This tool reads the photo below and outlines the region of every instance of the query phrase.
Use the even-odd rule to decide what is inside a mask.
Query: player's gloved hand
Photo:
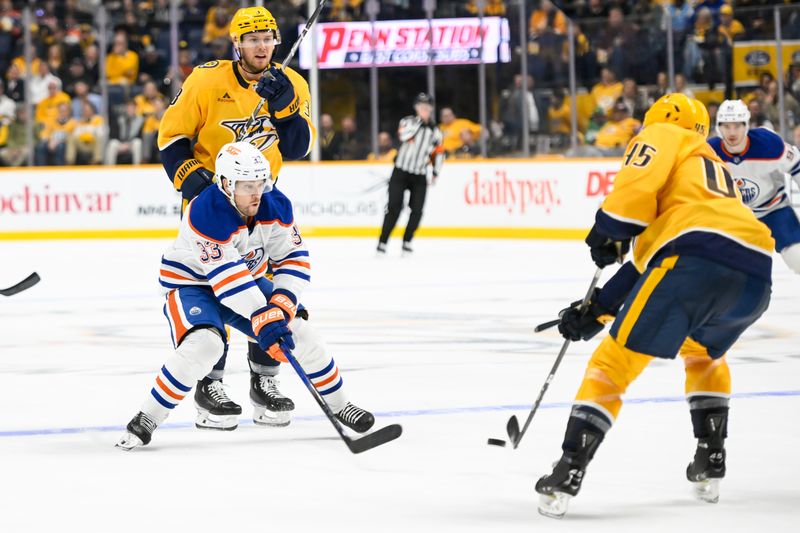
[[[194,159],[189,159],[181,165],[175,175],[173,182],[176,189],[180,190],[182,196],[185,200],[190,201],[202,192],[202,191],[213,183],[214,173],[202,166],[198,160]]]
[[[622,260],[629,250],[630,246],[630,239],[626,239],[621,241],[615,241],[596,231],[593,226],[585,241],[590,248],[592,260],[599,268],[603,268],[617,262],[622,263]]]
[[[268,110],[274,121],[279,122],[287,120],[296,114],[299,110],[299,99],[290,80],[284,72],[272,66],[260,79],[255,90],[261,97],[267,99]]]
[[[558,326],[558,330],[564,338],[572,341],[589,340],[602,330],[607,323],[612,321],[614,317],[609,310],[600,305],[597,301],[600,289],[595,288],[594,292],[586,306],[581,308],[582,300],[575,301],[567,308],[560,311],[559,316],[561,320]]]
[[[291,350],[295,347],[285,314],[280,308],[273,304],[270,304],[254,312],[251,316],[251,324],[257,340],[259,347],[273,357],[276,349],[279,351],[286,350]]]

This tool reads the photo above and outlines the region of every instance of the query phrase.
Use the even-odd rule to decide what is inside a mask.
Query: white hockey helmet
[[[232,142],[224,145],[217,154],[215,165],[215,180],[220,190],[228,196],[234,205],[233,195],[238,181],[254,181],[265,180],[264,192],[270,192],[273,187],[269,163],[262,153],[254,146],[247,142]],[[223,176],[227,181],[230,193],[223,188],[222,181]]]
[[[716,120],[716,129],[718,137],[722,137],[719,126],[723,123],[744,123],[745,127],[745,133],[749,128],[749,124],[751,115],[747,105],[741,100],[725,100],[718,108]]]

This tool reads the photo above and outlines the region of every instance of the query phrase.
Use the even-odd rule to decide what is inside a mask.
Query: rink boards
[[[619,159],[580,159],[550,158],[527,160],[448,161],[435,185],[429,188],[420,236],[499,238],[582,238],[593,221],[594,213],[605,195],[611,190],[619,164]],[[160,166],[144,166],[37,168],[0,170],[0,239],[85,238],[138,238],[169,237],[174,235],[180,210],[180,199]],[[343,163],[294,163],[283,166],[277,187],[293,200],[296,220],[306,235],[333,237],[375,236],[381,223],[386,202],[387,183],[392,170],[391,163]]]

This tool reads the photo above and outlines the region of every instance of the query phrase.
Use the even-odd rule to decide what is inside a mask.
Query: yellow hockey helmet
[[[275,39],[276,44],[280,44],[281,38],[277,23],[270,11],[263,7],[257,6],[238,9],[232,18],[229,31],[231,39],[234,44],[239,44],[243,35],[253,32],[262,31],[272,31]]]
[[[644,128],[651,124],[660,123],[667,123],[676,125],[682,128],[694,131],[707,137],[709,129],[709,118],[708,111],[702,103],[681,93],[669,93],[658,99],[650,108],[645,115],[643,124]]]

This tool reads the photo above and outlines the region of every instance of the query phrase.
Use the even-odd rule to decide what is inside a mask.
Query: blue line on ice
[[[505,405],[462,407],[425,409],[379,412],[374,414],[379,418],[446,415],[498,411],[528,411],[532,405],[524,404],[522,405]],[[73,434],[115,431],[122,431],[126,427],[121,425],[112,426],[96,426],[15,430],[0,431],[0,437],[18,437]],[[774,398],[779,397],[800,397],[800,390],[781,391],[747,392],[731,394],[733,399]],[[647,398],[632,398],[624,400],[626,404],[647,404],[685,402],[685,396],[663,396]],[[181,429],[193,427],[193,422],[165,423],[158,429]],[[567,408],[571,407],[571,402],[542,403],[539,409],[552,409]],[[325,419],[321,414],[313,416],[294,416],[293,421],[309,421]],[[239,425],[253,425],[252,420],[244,419],[239,421]]]

